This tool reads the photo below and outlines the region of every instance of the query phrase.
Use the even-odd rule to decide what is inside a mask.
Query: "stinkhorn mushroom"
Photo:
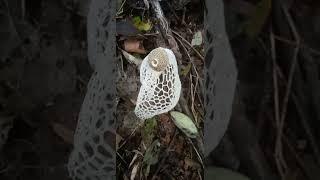
[[[171,50],[164,48],[160,47],[151,51],[144,59],[141,64],[140,71],[140,78],[141,86],[136,105],[135,109],[135,113],[137,117],[143,120],[148,119],[160,114],[165,113],[171,110],[175,107],[178,102],[180,96],[181,88],[181,84],[178,72],[177,62],[175,56]]]

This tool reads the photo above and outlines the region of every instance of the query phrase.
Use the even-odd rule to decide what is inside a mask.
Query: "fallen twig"
[[[296,66],[298,59],[298,55],[300,47],[300,37],[297,31],[291,16],[288,11],[284,4],[283,3],[282,8],[282,9],[285,15],[296,42],[297,44],[294,50],[289,74],[288,79],[288,81],[281,109],[280,122],[278,118],[277,124],[277,128],[276,147],[275,152],[277,157],[279,157],[279,161],[280,161],[283,169],[281,171],[281,166],[277,163],[278,169],[283,179],[285,178],[283,172],[280,172],[287,169],[288,168],[285,159],[283,158],[282,147],[282,141],[283,129],[287,111],[288,101],[290,96],[292,84],[293,79]],[[277,76],[275,70],[276,65],[274,62],[274,72],[275,76]],[[272,41],[274,45],[274,38],[272,35]],[[272,59],[275,59],[274,54]],[[278,161],[278,159],[275,160]]]
[[[285,95],[282,106],[281,118],[281,122],[283,122],[286,116],[287,106],[289,97],[291,90],[292,83],[296,65],[298,60],[298,55],[300,47],[300,43],[301,39],[297,31],[291,16],[288,11],[286,7],[285,8],[283,4],[283,10],[287,18],[291,29],[295,38],[297,45],[294,50],[293,58],[292,59],[292,63],[290,69],[289,75],[288,82]]]
[[[202,93],[203,91],[203,84],[201,80],[200,79],[199,81],[200,77],[195,66],[193,61],[190,56],[190,55],[184,45],[181,41],[180,39],[176,39],[181,45],[188,57],[192,66],[192,72],[196,74],[196,84],[194,90],[192,87],[192,79],[190,76],[190,82],[191,90],[190,88],[191,92],[192,102],[191,108],[193,115],[195,121],[197,122],[197,120],[194,110],[195,112],[194,107],[194,99],[196,91],[198,84],[199,84],[201,91]],[[198,97],[200,102],[202,102],[199,96]]]
[[[314,153],[318,163],[320,162],[320,152],[318,147],[314,136],[313,136],[311,128],[307,121],[308,121],[307,118],[308,120],[306,113],[303,109],[296,94],[292,93],[291,92],[291,96],[298,112],[300,118],[299,118],[302,124],[303,129],[305,130],[306,134]],[[286,84],[286,81],[284,73],[283,73],[278,64],[277,63],[276,68],[277,74],[283,82],[284,83]]]
[[[116,16],[117,17],[121,14],[123,13],[123,7],[126,2],[126,0],[122,0],[124,1],[121,3],[121,5],[117,11]]]
[[[169,26],[169,24],[164,15],[160,4],[159,1],[160,0],[152,0],[151,2],[152,6],[157,18],[160,20],[161,26],[162,27],[163,27],[165,34],[166,35],[168,34]]]
[[[200,59],[204,62],[204,58],[199,51],[192,46],[189,42],[178,33],[176,31],[172,30],[171,30],[173,34],[179,37],[183,41],[196,53]]]
[[[286,178],[285,177],[285,173],[287,165],[286,164],[283,158],[282,149],[281,138],[282,126],[281,119],[279,111],[279,101],[278,82],[276,70],[276,52],[275,43],[273,35],[273,34],[272,30],[270,34],[271,53],[273,68],[273,77],[274,97],[274,105],[275,117],[277,128],[277,133],[275,147],[275,159],[277,168],[282,179]]]
[[[287,44],[294,46],[297,46],[298,45],[297,42],[292,41],[280,36],[276,35],[274,35],[275,40],[286,43]],[[307,49],[307,50],[316,55],[320,55],[320,50],[315,49],[308,46],[308,45],[301,42],[300,43],[300,47],[303,48]]]
[[[274,39],[280,42],[287,44],[287,45],[296,46],[298,45],[296,41],[290,40],[286,38],[276,34],[274,34]],[[320,50],[310,47],[310,46],[302,41],[300,43],[300,49],[304,49],[315,55],[320,55]],[[261,35],[262,37],[267,38],[267,36],[265,35]]]
[[[202,158],[200,154],[192,141],[188,136],[188,140],[189,142],[192,146],[197,155],[198,160],[199,160],[201,165],[203,169],[205,168],[204,165]]]

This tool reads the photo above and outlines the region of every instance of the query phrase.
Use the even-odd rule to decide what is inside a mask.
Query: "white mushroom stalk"
[[[164,48],[159,47],[153,50],[146,56],[142,62],[140,69],[140,78],[141,86],[136,105],[135,109],[135,113],[140,119],[144,120],[169,111],[175,107],[178,102],[180,96],[181,88],[181,84],[178,72],[177,62],[175,56],[171,50]]]

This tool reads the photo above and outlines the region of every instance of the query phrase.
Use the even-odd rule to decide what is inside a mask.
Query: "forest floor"
[[[139,90],[139,72],[136,65],[132,61],[133,58],[137,62],[141,61],[152,49],[159,47],[165,47],[171,49],[176,56],[182,88],[182,94],[180,97],[180,102],[175,109],[185,114],[189,117],[194,120],[195,126],[202,131],[204,113],[203,102],[203,76],[204,54],[203,21],[203,14],[198,13],[199,10],[203,12],[203,6],[199,3],[192,3],[183,8],[178,9],[176,4],[165,2],[161,3],[161,8],[166,19],[161,21],[159,17],[154,16],[154,6],[150,4],[150,9],[145,9],[146,3],[135,4],[127,0],[117,18],[117,45],[120,55],[118,68],[122,78],[118,82],[117,88],[120,101],[117,109],[118,137],[117,141],[118,145],[117,162],[117,174],[119,179],[189,179],[200,180],[202,177],[204,164],[202,158],[202,136],[198,136],[197,140],[192,140],[186,135],[177,129],[174,124],[169,113],[159,115],[145,121],[144,125],[138,129],[140,121],[134,117],[133,111]],[[169,27],[165,27],[163,22],[168,22]]]

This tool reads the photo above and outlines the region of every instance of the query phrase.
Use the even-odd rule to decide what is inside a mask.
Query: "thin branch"
[[[182,39],[182,41],[186,43],[198,56],[204,63],[204,58],[199,51],[192,46],[187,40],[178,33],[176,31],[172,30],[171,30],[173,34],[177,36]]]
[[[273,36],[273,32],[271,32],[270,35],[271,48],[271,52],[273,67],[273,81],[274,93],[274,97],[275,115],[275,119],[277,123],[278,126],[280,121],[279,108],[279,100],[278,85],[278,81],[276,71],[276,59],[275,44]]]
[[[301,122],[303,128],[306,133],[307,136],[313,151],[317,160],[318,164],[320,164],[320,152],[318,147],[317,142],[314,136],[313,135],[310,125],[309,125],[307,116],[305,111],[304,111],[298,98],[294,93],[291,93],[291,96],[298,112],[300,118],[299,119]],[[284,73],[283,73],[278,65],[277,65],[276,69],[278,75],[283,82],[286,83],[285,81],[286,81]]]
[[[287,87],[286,90],[285,95],[282,106],[281,118],[281,122],[283,122],[286,116],[287,107],[288,101],[290,95],[292,84],[293,79],[296,65],[298,60],[298,55],[300,48],[300,43],[301,39],[297,31],[291,16],[288,11],[286,7],[283,4],[283,10],[288,20],[288,22],[293,33],[295,40],[297,44],[294,50],[294,52],[292,62],[290,69]]]
[[[281,138],[279,131],[282,131],[281,126],[279,108],[279,99],[278,80],[276,70],[276,51],[274,38],[272,30],[271,29],[270,35],[271,53],[273,68],[273,78],[274,98],[274,109],[275,117],[277,128],[277,133],[275,147],[275,157],[276,165],[280,175],[281,175],[282,179],[285,177],[285,166],[286,168],[285,162],[283,159],[282,151]],[[280,137],[280,141],[279,139]]]
[[[188,141],[192,146],[197,155],[198,158],[201,165],[203,169],[205,169],[203,161],[201,156],[197,149],[190,138],[188,137],[187,136]]]

